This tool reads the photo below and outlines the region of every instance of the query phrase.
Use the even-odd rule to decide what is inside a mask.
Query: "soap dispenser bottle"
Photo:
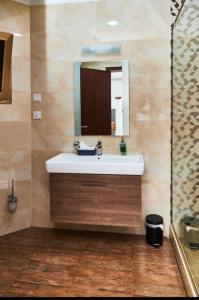
[[[126,143],[123,137],[121,138],[120,147],[120,154],[122,155],[126,155]]]

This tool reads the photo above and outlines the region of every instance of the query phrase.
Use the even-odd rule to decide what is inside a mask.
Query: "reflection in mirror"
[[[0,41],[0,93],[2,89],[2,85],[3,69],[3,65],[4,55],[5,41],[1,40]]]
[[[75,119],[75,135],[101,135],[124,136],[129,135],[129,76],[128,63],[127,59],[122,61],[110,61],[78,62],[74,64],[74,97]]]
[[[12,34],[4,33],[0,32],[0,103],[10,103],[12,102],[11,95],[12,97],[11,86],[11,66],[12,50],[13,36]]]

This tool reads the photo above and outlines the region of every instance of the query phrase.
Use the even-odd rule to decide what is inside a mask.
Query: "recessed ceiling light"
[[[108,22],[108,25],[112,26],[116,26],[120,23],[119,22],[115,20],[112,20]]]

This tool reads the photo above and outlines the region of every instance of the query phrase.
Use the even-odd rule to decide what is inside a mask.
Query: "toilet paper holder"
[[[10,213],[14,213],[16,211],[17,207],[17,202],[18,200],[14,193],[15,187],[15,181],[16,180],[12,179],[11,188],[11,192],[8,196],[8,209]]]

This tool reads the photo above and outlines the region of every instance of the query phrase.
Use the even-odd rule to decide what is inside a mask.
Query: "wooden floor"
[[[163,248],[155,249],[145,244],[145,237],[104,233],[65,231],[66,230],[36,229],[31,228],[12,234],[6,236],[0,237],[0,296],[185,296],[185,292],[169,240],[165,239]]]

